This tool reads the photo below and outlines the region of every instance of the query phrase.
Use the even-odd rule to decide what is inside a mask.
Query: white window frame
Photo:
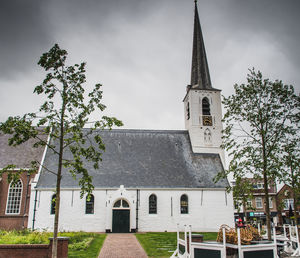
[[[259,209],[263,208],[263,202],[262,197],[256,197],[255,200],[255,204],[256,208],[260,208]],[[261,206],[258,206],[259,201],[258,203],[258,201],[260,200]]]
[[[246,204],[246,209],[252,209],[253,203],[252,204],[252,199],[247,199]]]
[[[253,185],[253,189],[263,189],[264,188],[264,184],[262,183],[256,183],[254,184]]]
[[[90,199],[88,202],[87,197],[86,195],[85,206],[85,214],[87,215],[91,215],[95,214],[95,198],[93,194],[91,194]],[[87,205],[92,205],[92,212],[87,213]],[[94,201],[91,201],[92,200]]]
[[[294,210],[294,200],[292,199],[284,199],[284,210],[289,210],[290,205],[291,205],[293,210]]]
[[[151,215],[157,215],[158,213],[157,201],[158,199],[156,194],[152,193],[148,198],[148,214]],[[151,197],[154,196],[155,198],[155,212],[150,212],[150,197]]]
[[[269,208],[273,208],[273,197],[269,197]]]
[[[16,215],[20,214],[22,202],[23,188],[23,183],[21,179],[20,178],[14,186],[12,186],[13,182],[11,182],[8,189],[7,200],[6,205],[5,214],[10,215]],[[8,206],[11,206],[11,201],[13,201],[14,200],[10,199],[11,193],[12,190],[16,190],[14,189],[18,190],[19,190],[19,199],[18,208],[18,212],[8,212],[8,209],[12,210],[12,208]],[[15,187],[20,181],[21,185],[21,186],[16,189]],[[15,201],[16,196],[13,196]],[[18,193],[18,192],[14,192],[14,194]]]
[[[184,195],[183,193],[180,197],[180,213],[181,215],[185,215],[190,213],[189,204],[189,197],[188,195],[184,193]],[[182,197],[185,196],[186,196],[187,199],[186,204],[187,205],[182,205]],[[184,207],[187,207],[187,212],[183,212],[182,208]]]

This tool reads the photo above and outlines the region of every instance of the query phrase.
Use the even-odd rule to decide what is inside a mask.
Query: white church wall
[[[217,231],[222,224],[227,224],[233,227],[233,203],[231,195],[227,195],[227,204],[225,197],[225,191],[215,190],[165,190],[147,191],[145,190],[141,192],[141,204],[139,224],[139,231],[176,231],[177,223],[181,225],[192,225],[193,231]],[[153,193],[157,195],[157,215],[149,214],[148,209],[149,209],[148,198]],[[180,214],[180,198],[182,194],[186,194],[188,196],[189,204],[189,210],[188,214]]]
[[[173,189],[165,190],[152,189],[154,190],[140,190],[140,200],[138,208],[138,231],[176,231],[178,222],[181,226],[185,224],[192,225],[193,231],[217,231],[222,223],[233,227],[233,203],[231,194],[225,194],[225,190],[193,190],[189,189],[185,190],[179,190]],[[79,190],[61,190],[61,203],[59,225],[59,231],[79,231],[104,232],[107,230],[112,230],[112,215],[113,205],[118,199],[123,198],[130,204],[130,229],[136,229],[136,189],[133,190],[119,189],[117,190],[94,190],[95,205],[94,214],[85,214],[85,198],[81,199]],[[35,219],[35,229],[44,230],[53,230],[54,215],[50,214],[51,200],[54,191],[38,191]],[[189,214],[180,214],[180,198],[182,194],[187,194],[189,203]],[[154,193],[157,197],[157,214],[149,214],[149,196]],[[33,203],[31,203],[29,216],[30,216],[28,227],[32,228],[33,208]],[[34,201],[34,196],[30,199]]]
[[[79,190],[61,190],[61,197],[60,212],[59,223],[59,231],[94,231],[101,232],[105,231],[105,219],[106,213],[105,200],[106,198],[105,191],[94,191],[93,193],[95,200],[94,214],[85,214],[85,197],[81,199]],[[35,229],[42,230],[53,230],[54,214],[50,214],[51,200],[54,193],[55,192],[43,190],[38,192],[35,219]],[[34,206],[30,205],[30,211],[28,227],[32,229],[33,209]],[[31,200],[33,200],[35,196],[31,196]]]
[[[222,143],[222,119],[221,100],[220,91],[208,90],[190,90],[187,95],[185,99],[185,128],[189,131],[189,135],[191,140],[192,148],[194,153],[216,153],[220,154],[223,163],[224,165],[225,158],[224,151],[219,147]],[[210,105],[210,111],[212,118],[212,126],[204,126],[202,123],[202,101],[204,97],[208,98]],[[205,139],[205,130],[209,129],[211,135],[211,139],[207,141]],[[190,119],[187,119],[187,104],[189,101],[190,113]]]

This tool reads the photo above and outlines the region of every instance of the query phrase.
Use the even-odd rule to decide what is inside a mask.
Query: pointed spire
[[[191,87],[193,88],[208,89],[212,89],[212,88],[209,71],[207,60],[204,43],[198,12],[197,5],[197,0],[195,0],[195,9],[194,24],[193,47],[192,59],[191,80]]]

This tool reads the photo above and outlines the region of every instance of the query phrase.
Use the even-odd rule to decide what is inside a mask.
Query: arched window
[[[123,199],[119,199],[121,200],[116,201],[113,206],[115,208],[129,208],[129,205],[127,201]]]
[[[54,194],[53,196],[52,194],[51,203],[51,207],[50,214],[55,214],[56,200],[56,194]]]
[[[94,214],[94,197],[91,193],[91,195],[86,197],[86,212],[84,213],[89,214]]]
[[[18,180],[16,183],[12,182],[9,187],[7,203],[6,212],[8,214],[19,214],[20,212],[21,204],[22,188],[22,184],[21,180]]]
[[[151,194],[149,197],[149,214],[157,214],[157,198],[155,194]]]
[[[191,119],[190,118],[190,105],[188,101],[187,106],[187,110],[186,108],[187,116],[187,120]]]
[[[202,100],[202,115],[211,115],[210,112],[210,106],[209,101],[207,97],[204,97]]]
[[[183,194],[180,199],[180,208],[181,214],[188,214],[188,196],[185,194]]]
[[[207,97],[204,97],[202,100],[202,120],[203,126],[212,126],[212,118],[210,110],[210,106],[209,101]]]
[[[211,142],[211,131],[207,128],[204,132],[204,141],[207,142]]]

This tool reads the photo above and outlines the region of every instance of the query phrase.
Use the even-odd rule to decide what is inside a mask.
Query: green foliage
[[[231,187],[228,188],[231,189],[233,194],[234,201],[240,204],[244,207],[244,212],[246,208],[249,209],[253,208],[254,207],[249,207],[247,206],[247,202],[248,200],[253,198],[253,187],[252,183],[248,180],[244,180],[246,179],[237,175],[235,177],[235,184]],[[238,212],[240,212],[239,209],[240,209],[240,205],[238,208]]]
[[[59,236],[69,237],[69,257],[98,257],[101,248],[105,239],[106,235],[102,234],[83,232],[60,232]],[[26,230],[16,231],[18,230],[8,231],[0,230],[0,244],[49,244],[49,238],[53,237],[53,233],[49,232],[42,232]]]
[[[177,233],[173,232],[157,233],[159,232],[150,232],[148,233],[139,233],[135,234],[138,240],[144,249],[148,256],[149,257],[161,258],[164,257],[170,257],[172,253],[176,250],[177,246]],[[213,232],[206,232],[202,233],[199,233],[204,236],[204,240],[216,240],[217,236],[217,233]]]
[[[299,132],[300,124],[299,126],[299,119],[297,124],[297,122],[294,123],[294,127],[291,134],[284,144],[282,150],[282,154],[283,158],[282,158],[284,169],[281,175],[280,181],[286,184],[290,187],[293,194],[294,204],[295,210],[300,204],[300,136]],[[294,220],[296,225],[298,224],[298,217],[296,211]],[[300,106],[299,109],[300,111]]]
[[[97,258],[99,254],[103,244],[106,237],[106,234],[97,234],[93,233],[94,235],[94,236],[92,240],[89,244],[88,248],[85,249],[75,250],[75,248],[69,249],[68,256],[70,258]],[[70,244],[69,247],[71,246]]]
[[[84,250],[87,249],[93,239],[94,238],[87,238],[85,239],[80,242],[68,245],[70,246],[68,247],[72,250],[76,250],[76,251],[80,250]]]
[[[292,86],[285,85],[280,81],[273,82],[268,79],[264,79],[260,71],[256,72],[253,67],[247,77],[247,84],[234,85],[235,94],[223,98],[223,102],[226,112],[223,119],[225,127],[223,131],[223,148],[227,150],[231,159],[228,170],[223,174],[218,177],[226,177],[229,173],[233,173],[234,180],[240,180],[245,177],[251,176],[256,180],[263,180],[264,188],[267,219],[268,227],[270,223],[268,195],[268,185],[281,177],[284,169],[282,158],[282,149],[287,138],[289,138],[293,131],[295,121],[299,118],[299,108],[300,98],[295,94]]]
[[[4,122],[0,124],[0,129],[3,133],[12,135],[9,141],[9,145],[16,146],[34,138],[36,141],[33,147],[44,146],[48,146],[54,153],[60,157],[57,171],[48,171],[60,177],[60,171],[62,166],[68,169],[74,178],[79,175],[79,184],[81,188],[81,196],[85,193],[90,194],[93,189],[92,179],[83,164],[83,159],[93,163],[95,168],[99,168],[102,152],[106,150],[100,136],[92,133],[97,129],[111,129],[112,126],[121,126],[123,123],[114,117],[100,116],[98,120],[93,122],[89,122],[89,116],[94,112],[100,113],[105,109],[105,105],[101,103],[102,97],[101,84],[96,84],[94,88],[90,93],[86,94],[83,85],[86,81],[85,70],[86,63],[77,64],[70,66],[66,65],[67,53],[56,44],[48,52],[43,54],[38,63],[43,68],[47,71],[46,77],[41,84],[35,87],[34,92],[39,95],[44,94],[46,99],[37,112],[33,113],[28,113],[22,116],[10,117]],[[50,134],[52,141],[59,142],[59,149],[55,149],[53,145],[49,144],[39,136],[42,134]],[[73,159],[69,160],[62,158],[62,154],[68,147],[73,155]],[[14,164],[10,164],[9,166],[3,169],[0,173],[12,170]],[[93,137],[98,147],[89,144],[90,137]],[[38,164],[34,161],[32,171],[35,172]],[[85,131],[81,130],[89,125],[89,129]],[[37,128],[43,126],[43,129]],[[12,174],[17,177],[16,173]]]
[[[258,70],[257,74],[253,68],[247,78],[248,84],[234,85],[235,94],[223,99],[223,103],[226,109],[224,117],[224,122],[225,126],[223,139],[224,143],[223,146],[229,153],[232,159],[228,172],[234,172],[234,175],[244,176],[251,173],[255,178],[260,178],[264,172],[268,175],[271,181],[280,174],[281,163],[280,162],[281,142],[286,136],[291,128],[291,120],[296,108],[296,102],[299,102],[299,97],[294,94],[294,90],[292,86],[283,85],[281,81],[272,82],[267,79],[263,79],[262,75]]]
[[[1,236],[0,240],[0,244],[45,244],[49,243],[49,238],[51,235],[51,233],[43,232],[39,232],[35,231],[33,232],[29,230],[24,230],[20,231],[15,230],[11,231],[0,231],[0,236]]]
[[[78,183],[81,189],[81,198],[85,194],[90,195],[94,188],[92,182],[92,178],[84,165],[84,162],[91,162],[97,170],[102,154],[105,150],[105,146],[98,134],[92,133],[97,129],[110,129],[114,126],[122,126],[122,122],[114,117],[104,116],[100,117],[101,112],[107,107],[102,103],[102,97],[101,84],[96,84],[91,92],[86,94],[83,85],[86,81],[85,70],[85,63],[68,66],[66,62],[68,52],[55,44],[50,50],[42,55],[38,63],[47,73],[45,78],[41,84],[35,87],[34,92],[38,95],[43,94],[46,100],[35,113],[28,113],[22,116],[10,117],[4,122],[0,124],[0,132],[12,135],[9,141],[9,145],[16,146],[21,144],[31,139],[36,139],[32,147],[47,146],[58,158],[57,170],[53,171],[44,166],[43,169],[57,176],[56,191],[56,204],[54,224],[53,258],[56,258],[57,243],[58,221],[60,205],[60,186],[63,168],[70,172],[74,179],[78,177]],[[0,171],[0,175],[5,172],[9,172],[9,179],[16,180],[18,175],[6,167]],[[90,123],[89,118],[93,112],[97,112],[98,116],[98,120]],[[46,142],[40,134],[50,134],[51,142]],[[71,152],[72,158],[66,159],[63,154],[67,149]],[[42,165],[37,161],[32,161],[32,171],[36,171],[37,165]],[[97,146],[90,144],[92,136]],[[89,125],[89,129],[82,129]],[[58,147],[56,148],[53,143],[54,141]],[[14,166],[13,163],[8,166]]]

